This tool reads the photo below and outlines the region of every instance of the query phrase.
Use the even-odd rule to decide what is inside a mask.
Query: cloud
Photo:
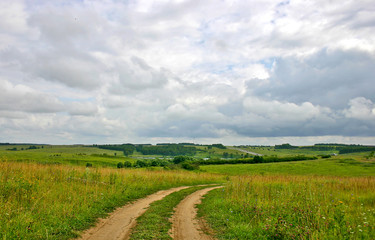
[[[128,61],[119,61],[116,65],[114,69],[112,69],[116,83],[110,89],[111,92],[117,94],[121,94],[127,91],[132,90],[145,90],[149,88],[162,88],[168,81],[168,72],[163,69],[157,70],[147,64],[143,59],[134,56]]]
[[[353,98],[360,96],[371,99],[373,98],[373,94],[372,79],[375,79],[375,70],[372,65],[375,61],[375,56],[366,52],[355,50],[344,51],[324,49],[303,59],[294,57],[280,58],[276,60],[276,64],[270,76],[268,84],[259,87],[253,90],[254,94],[271,99],[300,103],[308,101],[312,103],[337,109],[344,108],[348,101]]]
[[[350,141],[357,137],[358,141],[375,143],[374,117],[375,41],[374,9],[372,1],[286,1],[282,2],[268,1],[110,1],[4,1],[0,3],[0,141],[18,141],[23,142],[25,138],[39,142],[66,143],[169,141],[189,140],[194,141],[236,143],[258,140],[264,143],[273,139],[278,143],[300,139],[304,142],[329,140]]]
[[[349,102],[349,108],[344,110],[344,113],[347,118],[352,118],[360,120],[367,120],[371,121],[375,120],[375,104],[370,100],[363,97],[359,97],[357,98],[351,99]]]
[[[57,98],[50,94],[40,93],[35,90],[24,85],[14,85],[9,82],[4,80],[0,80],[0,93],[1,91],[0,100],[0,110],[13,111],[27,112],[34,113],[50,113],[62,111],[64,107],[63,103],[58,100]]]
[[[88,116],[92,116],[98,113],[98,106],[91,102],[72,102],[74,103],[70,103],[68,107],[68,111],[70,115],[77,115]]]

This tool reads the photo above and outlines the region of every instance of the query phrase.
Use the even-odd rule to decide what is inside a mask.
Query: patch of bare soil
[[[174,192],[184,189],[189,187],[185,186],[160,191],[154,194],[147,196],[146,198],[140,199],[130,204],[124,206],[111,213],[109,217],[104,219],[99,219],[99,223],[94,227],[85,231],[80,239],[85,240],[101,240],[128,239],[130,235],[132,229],[136,223],[136,219],[144,213],[152,202],[157,201],[162,199],[166,196]]]
[[[217,188],[221,188],[223,186],[212,187],[203,189],[195,192],[186,197],[184,200],[182,200],[176,208],[175,213],[171,219],[172,223],[171,237],[176,240],[210,240],[214,239],[214,238],[204,233],[206,226],[202,225],[202,222],[196,219],[197,212],[196,205],[201,203],[201,198],[207,193],[212,190]]]

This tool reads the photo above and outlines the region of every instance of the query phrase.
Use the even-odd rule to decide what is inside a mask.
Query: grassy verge
[[[194,192],[200,189],[207,188],[207,186],[202,186],[200,187],[193,187],[176,192],[171,194],[167,196],[163,199],[152,203],[149,209],[142,216],[137,219],[137,224],[133,231],[130,239],[138,240],[141,239],[172,239],[168,234],[168,232],[171,228],[171,223],[168,219],[172,216],[174,207],[176,207],[185,197]]]
[[[121,206],[132,200],[143,197],[159,190],[184,185],[193,185],[221,181],[220,177],[209,174],[180,171],[161,171],[133,170],[102,168],[88,168],[58,165],[46,165],[11,162],[0,162],[0,239],[68,239],[77,237],[80,231],[92,226],[96,219],[104,216],[116,207]]]
[[[223,189],[211,191],[203,200],[199,208],[199,215],[204,216],[210,225],[216,231],[218,239],[372,239],[375,234],[375,177],[368,177],[352,178],[305,176],[258,176],[244,177],[233,177],[232,181]]]

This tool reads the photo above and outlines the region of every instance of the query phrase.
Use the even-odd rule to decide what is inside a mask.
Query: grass
[[[171,194],[167,196],[163,199],[155,202],[151,204],[149,209],[142,216],[137,219],[137,224],[132,233],[130,239],[138,240],[141,239],[145,240],[150,239],[173,239],[169,236],[168,232],[171,228],[172,224],[169,220],[174,212],[174,208],[178,205],[180,201],[190,194],[200,189],[206,188],[208,186],[202,186],[198,187],[193,187],[186,189],[181,190],[177,192]]]
[[[268,163],[258,164],[237,164],[215,165],[204,165],[200,166],[201,169],[208,172],[231,175],[311,175],[334,176],[375,176],[375,161],[366,161],[350,159],[333,158],[331,159],[325,159],[291,162]]]
[[[375,159],[367,159],[368,153],[340,155],[332,158],[306,161],[259,164],[215,165],[200,166],[204,172],[169,171],[158,168],[147,169],[115,169],[117,162],[134,161],[123,156],[122,152],[82,146],[62,146],[38,145],[39,149],[28,149],[30,145],[0,146],[0,239],[69,239],[78,236],[81,231],[93,225],[97,218],[104,216],[115,208],[135,199],[143,197],[159,190],[179,186],[223,182],[225,176],[230,182],[226,188],[210,192],[204,200],[200,211],[222,239],[370,239],[374,237],[375,211]],[[158,239],[168,238],[166,232],[170,222],[166,221],[173,208],[194,187],[170,195],[155,204],[141,217],[133,239],[144,239],[148,236]],[[321,153],[307,150],[275,150],[271,147],[247,148],[247,150],[269,155],[287,156],[300,154],[316,155]],[[208,154],[221,156],[223,152],[236,153],[236,150],[213,148],[210,153],[200,151],[201,157]],[[85,168],[86,163],[92,163],[94,168]],[[17,146],[17,151],[6,150]],[[108,166],[113,168],[102,168]]]
[[[31,145],[2,145],[0,148],[0,159],[5,159],[10,161],[26,162],[48,164],[64,164],[85,166],[87,162],[90,163],[94,166],[111,167],[116,167],[118,162],[130,161],[133,162],[134,160],[130,158],[126,158],[121,151],[106,150],[93,147],[89,147],[80,145],[58,146],[54,145],[41,145],[39,149],[27,149]],[[17,147],[17,151],[6,150],[12,148]]]
[[[337,155],[338,151],[334,150],[324,151],[320,151],[308,149],[299,149],[301,148],[293,149],[276,149],[272,146],[266,147],[251,146],[253,147],[248,146],[247,147],[243,147],[239,148],[245,150],[265,155],[276,155],[282,157],[282,156],[299,155],[305,155],[312,156],[336,153]]]
[[[221,177],[203,173],[194,173],[183,171],[168,171],[156,170],[152,171],[103,168],[87,168],[75,166],[57,165],[46,165],[30,163],[10,162],[2,161],[0,165],[0,239],[68,239],[77,237],[80,231],[92,226],[98,217],[102,217],[115,208],[123,205],[132,200],[143,197],[159,190],[184,185],[192,185],[222,181]]]
[[[372,239],[375,235],[375,177],[357,177],[297,176],[242,176],[232,178],[225,189],[214,190],[208,194],[199,207],[199,215],[204,216],[216,233],[217,239]]]

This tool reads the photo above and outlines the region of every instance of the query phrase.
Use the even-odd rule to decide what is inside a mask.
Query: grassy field
[[[202,170],[213,173],[217,173],[231,175],[309,175],[340,176],[375,176],[375,161],[366,161],[351,159],[332,158],[334,159],[325,159],[291,162],[268,163],[256,164],[239,164],[211,165],[199,166]]]
[[[78,232],[91,226],[97,218],[103,216],[107,213],[131,200],[146,196],[158,190],[184,185],[191,185],[216,182],[224,180],[219,176],[215,176],[211,174],[182,171],[152,171],[132,169],[133,170],[105,168],[89,168],[61,165],[44,165],[32,163],[16,162],[10,162],[2,161],[0,165],[0,239],[68,239],[77,236]]]
[[[257,153],[264,155],[276,155],[282,157],[282,156],[299,155],[306,155],[310,156],[314,155],[329,154],[338,153],[338,151],[320,151],[308,149],[303,149],[299,148],[295,149],[274,149],[276,148],[272,146],[264,147],[252,146],[248,146],[246,147],[242,147],[238,148],[241,149]]]
[[[219,239],[374,239],[375,233],[375,177],[353,177],[349,178],[320,176],[290,176],[251,176],[233,177],[228,185],[223,189],[213,191],[207,195],[200,207],[199,214],[205,217]]]
[[[88,163],[90,163],[94,166],[116,167],[116,164],[127,160],[133,162],[133,159],[124,157],[123,153],[119,151],[108,150],[79,145],[60,146],[52,145],[47,145],[35,146],[39,149],[28,149],[29,147],[35,145],[2,145],[0,148],[0,159],[5,159],[9,161],[29,162],[47,164],[62,164],[79,165],[84,166]],[[16,148],[16,151],[6,149]]]
[[[200,166],[201,171],[165,170],[161,168],[137,169],[116,169],[117,162],[137,160],[125,157],[121,151],[114,151],[79,145],[72,146],[30,145],[0,145],[0,226],[0,239],[67,239],[75,237],[83,230],[92,225],[98,217],[104,216],[114,208],[162,189],[185,185],[193,185],[206,183],[229,182],[224,190],[216,190],[208,194],[200,208],[200,212],[216,232],[218,239],[373,239],[375,219],[375,159],[368,152],[335,156],[331,158],[305,161],[276,163],[209,165]],[[146,215],[140,219],[145,227],[153,225],[154,215],[169,214],[174,205],[191,190],[186,190],[172,195],[153,205],[149,212],[151,219]],[[288,156],[301,154],[310,155],[327,154],[327,151],[321,153],[305,149],[281,150],[270,147],[249,147],[245,150],[268,155]],[[219,157],[225,152],[235,155],[243,153],[229,149],[213,148],[199,154],[195,157]],[[147,235],[148,230],[140,227],[135,237]],[[165,232],[167,227],[160,225],[163,230],[163,236],[168,238]],[[91,163],[94,167],[86,168],[86,163]]]

